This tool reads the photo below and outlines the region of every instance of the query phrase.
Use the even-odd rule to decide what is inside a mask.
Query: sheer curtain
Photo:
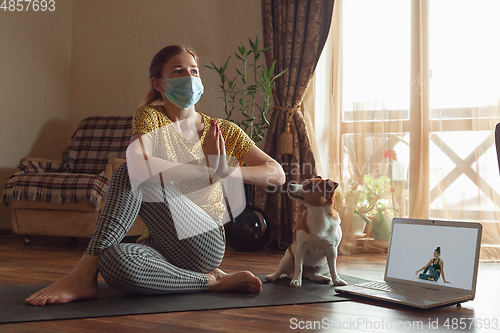
[[[314,84],[310,85],[304,100],[306,123],[310,128],[319,174],[341,182],[342,186],[337,194],[337,208],[341,211],[344,236],[339,252],[383,251],[387,245],[386,232],[391,216],[473,221],[483,222],[482,259],[495,260],[500,259],[500,180],[494,144],[494,129],[500,118],[500,47],[497,41],[500,34],[500,24],[494,15],[500,11],[500,2],[493,0],[481,0],[473,3],[455,0],[382,0],[375,2],[367,0],[340,0],[336,2],[330,34],[315,75]],[[359,215],[370,217],[368,228],[360,229]]]

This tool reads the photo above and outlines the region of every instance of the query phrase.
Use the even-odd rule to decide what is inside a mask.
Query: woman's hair
[[[441,249],[442,248],[438,247],[434,250],[440,255],[441,253]]]
[[[150,64],[149,79],[161,77],[161,73],[164,66],[170,59],[179,54],[183,52],[187,52],[192,55],[196,63],[198,63],[198,57],[195,52],[191,49],[187,47],[176,45],[171,45],[164,48],[157,53],[153,58]],[[141,106],[150,104],[155,101],[161,98],[161,93],[155,89],[152,83],[151,84],[150,90],[141,104]]]

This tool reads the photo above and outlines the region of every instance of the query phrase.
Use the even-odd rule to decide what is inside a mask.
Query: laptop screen
[[[429,224],[409,223],[398,223],[395,218],[392,229],[391,241],[386,270],[386,278],[393,278],[437,286],[444,286],[472,290],[474,285],[476,253],[478,238],[478,228],[459,227],[454,224],[463,225],[465,223],[451,223],[436,221]]]

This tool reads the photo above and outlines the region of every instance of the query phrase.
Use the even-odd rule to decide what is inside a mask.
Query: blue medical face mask
[[[163,93],[168,100],[178,107],[182,109],[186,109],[197,103],[201,97],[204,91],[204,88],[200,78],[193,76],[186,76],[184,77],[174,78],[166,80],[167,84],[167,92]]]

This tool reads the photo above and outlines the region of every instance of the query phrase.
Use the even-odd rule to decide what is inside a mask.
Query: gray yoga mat
[[[208,292],[175,294],[152,296],[130,295],[111,288],[101,281],[99,285],[99,296],[95,299],[79,301],[62,305],[35,306],[25,305],[24,299],[33,293],[48,285],[18,285],[0,286],[0,323],[8,323],[42,321],[118,316],[187,311],[286,305],[342,301],[348,300],[337,295],[332,285],[326,285],[305,280],[300,288],[289,287],[290,279],[284,278],[271,283],[264,282],[262,293],[232,292]],[[341,275],[344,280],[350,284],[365,282],[363,279]],[[265,276],[258,276],[263,282]]]

